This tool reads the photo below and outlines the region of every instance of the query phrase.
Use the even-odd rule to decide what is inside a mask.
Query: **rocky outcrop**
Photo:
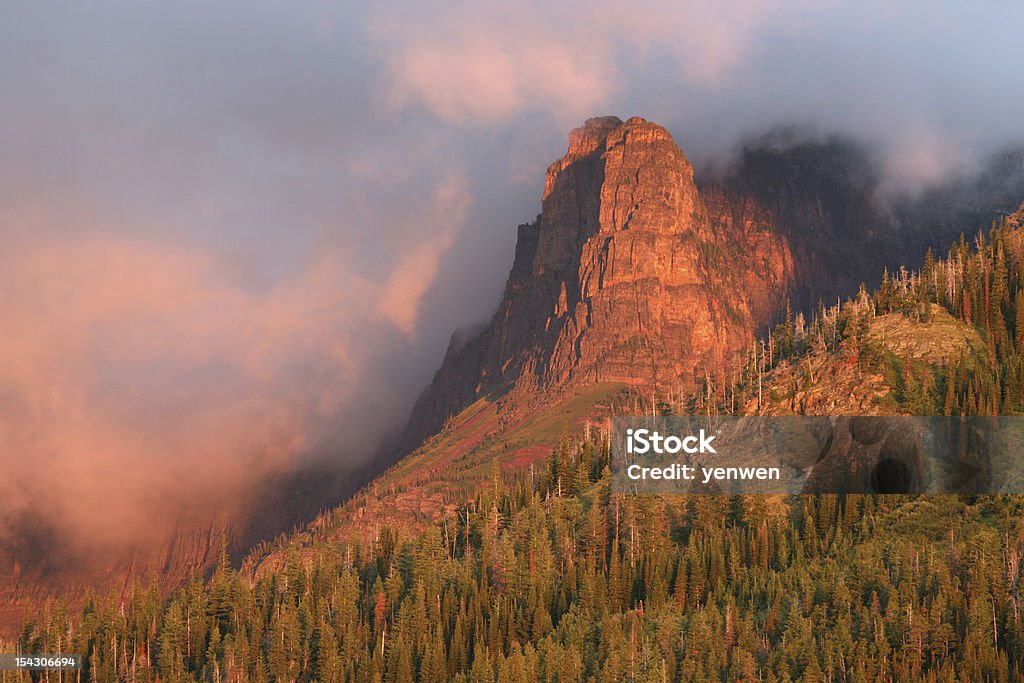
[[[784,305],[794,280],[795,265],[788,239],[776,233],[770,215],[755,202],[705,201],[695,184],[693,167],[665,129],[635,116],[624,123],[616,117],[593,118],[570,134],[568,152],[548,169],[540,216],[534,223],[520,226],[515,259],[502,300],[490,324],[466,345],[451,347],[441,369],[415,409],[411,429],[420,436],[437,429],[445,419],[484,394],[515,392],[519,404],[579,383],[616,382],[674,391],[691,388],[696,376],[718,375]]]
[[[965,181],[949,182],[917,197],[883,196],[877,165],[865,147],[838,137],[810,138],[784,128],[748,142],[730,165],[695,183],[693,168],[665,128],[641,119],[593,118],[570,134],[568,152],[548,169],[540,214],[535,222],[520,226],[515,261],[500,304],[490,323],[470,338],[454,338],[440,370],[415,407],[405,439],[410,447],[438,430],[445,420],[483,395],[502,396],[507,411],[557,398],[562,389],[587,383],[616,382],[674,393],[691,389],[696,380],[728,373],[732,358],[778,317],[788,301],[809,314],[817,303],[855,294],[861,282],[878,282],[884,269],[918,265],[930,246],[942,253],[963,231],[972,234],[1018,204],[1021,191],[1020,155],[999,157],[991,173],[1009,179],[997,184],[983,174],[978,181],[986,193]]]

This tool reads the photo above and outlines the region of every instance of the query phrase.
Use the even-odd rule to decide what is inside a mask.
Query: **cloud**
[[[474,3],[450,0],[417,11],[403,2],[377,3],[365,16],[369,55],[381,67],[372,78],[381,110],[392,115],[427,115],[462,129],[527,128],[540,120],[565,129],[596,113],[640,114],[669,126],[689,154],[701,158],[721,157],[742,137],[779,124],[808,123],[823,131],[847,134],[878,146],[893,177],[886,187],[914,190],[977,162],[1000,144],[1024,137],[1008,112],[1024,112],[1021,96],[1005,85],[1013,81],[1006,60],[1016,41],[1008,27],[1023,19],[1020,9],[1007,5],[981,12],[964,7],[936,6],[927,13],[881,0],[863,3],[756,0],[734,3],[645,0],[632,4],[596,2],[553,5],[533,0],[517,3]]]
[[[778,5],[767,0],[750,0],[725,8],[719,3],[705,2],[683,3],[653,0],[625,5],[618,3],[558,6],[536,1],[516,3],[476,3],[455,1],[417,13],[404,3],[385,3],[369,14],[368,27],[379,57],[387,67],[383,102],[393,110],[420,104],[440,118],[456,123],[489,124],[502,122],[524,111],[539,109],[557,113],[561,120],[586,118],[607,105],[629,77],[629,68],[659,56],[667,56],[684,79],[709,84],[725,78],[744,58],[749,37]]]
[[[980,161],[964,142],[923,124],[892,141],[885,151],[886,164],[882,172],[886,182],[882,190],[889,193],[911,192],[921,187],[940,183],[955,173],[966,174],[976,171]]]
[[[369,32],[386,67],[388,80],[382,97],[386,107],[397,110],[420,103],[436,115],[454,123],[497,123],[527,108],[564,105],[577,115],[604,104],[613,87],[614,65],[599,43],[592,50],[577,51],[574,45],[562,39],[555,25],[540,18],[531,3],[455,3],[438,12],[426,8],[416,12],[403,3],[383,5],[373,12],[368,22]]]
[[[411,248],[399,257],[393,272],[386,285],[377,307],[378,312],[409,336],[414,334],[423,296],[433,284],[439,268],[442,255],[451,247],[464,223],[471,198],[466,186],[465,178],[450,176],[442,181],[436,189],[430,210],[433,215],[432,224],[439,226],[439,231]]]
[[[294,274],[260,290],[242,285],[210,252],[166,242],[90,233],[48,238],[14,237],[0,256],[0,305],[5,331],[0,340],[0,430],[4,475],[0,488],[0,539],[28,514],[41,517],[83,543],[105,545],[134,544],[163,537],[184,507],[212,508],[207,502],[237,497],[269,477],[301,470],[313,453],[331,453],[342,465],[371,455],[383,433],[399,425],[417,387],[387,381],[377,364],[406,348],[416,329],[420,301],[435,279],[440,256],[462,228],[469,196],[462,181],[454,175],[439,182],[425,211],[414,211],[425,236],[379,278],[368,278],[353,266],[353,255],[339,246],[324,249]]]
[[[3,492],[4,514],[17,518],[28,504],[35,512],[57,520],[70,535],[102,543],[133,541],[166,527],[184,498],[215,496],[218,489],[237,490],[253,484],[255,478],[292,466],[296,457],[310,447],[319,422],[331,416],[332,393],[354,377],[359,360],[327,311],[351,306],[357,299],[340,300],[342,291],[353,297],[365,284],[314,269],[303,280],[258,298],[225,282],[206,255],[170,246],[87,237],[25,245],[0,257],[0,304],[7,332],[0,338],[0,426],[5,452]],[[317,369],[305,378],[292,375],[304,366]]]

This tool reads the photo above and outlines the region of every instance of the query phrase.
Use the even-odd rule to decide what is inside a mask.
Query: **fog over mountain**
[[[666,126],[698,168],[726,167],[740,142],[784,123],[816,135],[841,134],[866,144],[877,167],[880,203],[957,177],[964,188],[992,154],[1024,139],[1024,91],[1018,88],[1023,7],[1002,2],[979,8],[889,3],[711,2],[573,3],[561,6],[531,1],[501,4],[372,2],[7,3],[0,12],[0,387],[0,539],[46,528],[85,548],[140,542],[171,529],[180,513],[313,461],[360,463],[401,423],[435,369],[453,330],[483,320],[493,311],[512,260],[517,225],[537,215],[546,165],[564,153],[566,132],[593,114],[641,115]]]

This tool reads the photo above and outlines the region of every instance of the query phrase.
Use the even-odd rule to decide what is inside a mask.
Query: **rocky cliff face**
[[[646,385],[669,391],[692,387],[695,375],[717,375],[726,368],[732,356],[748,345],[784,304],[795,279],[795,265],[788,239],[776,232],[770,215],[756,201],[705,201],[694,182],[694,169],[665,128],[636,117],[625,121],[610,117],[593,119],[571,133],[567,154],[548,168],[541,213],[535,223],[520,226],[515,260],[502,300],[489,326],[460,348],[452,345],[436,378],[420,400],[413,417],[413,430],[423,434],[438,428],[445,419],[481,395],[515,392],[519,404],[528,403],[540,392],[550,394],[575,384],[606,382]]]
[[[884,269],[919,264],[929,246],[944,251],[963,231],[970,234],[985,227],[1003,211],[1015,208],[1022,190],[1018,155],[999,159],[992,172],[1004,181],[978,180],[998,192],[984,195],[962,181],[937,187],[917,198],[882,197],[876,165],[865,148],[842,138],[802,139],[785,130],[748,142],[728,170],[710,173],[696,183],[693,168],[665,128],[641,119],[594,118],[570,133],[567,153],[548,168],[541,213],[534,223],[520,226],[514,264],[500,305],[489,324],[469,338],[455,336],[440,370],[417,404],[406,435],[410,446],[435,432],[445,420],[483,395],[506,396],[506,409],[512,411],[556,397],[561,390],[583,384],[615,381],[667,393],[691,389],[696,379],[728,373],[731,359],[779,317],[787,302],[809,313],[816,303],[854,294],[861,282],[877,283]],[[936,197],[944,197],[941,221],[936,218]]]

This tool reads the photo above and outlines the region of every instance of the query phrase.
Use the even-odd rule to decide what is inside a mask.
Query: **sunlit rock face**
[[[534,223],[520,226],[515,260],[502,300],[490,324],[468,344],[450,350],[434,382],[421,399],[412,421],[427,432],[480,395],[514,390],[522,402],[581,383],[616,382],[674,391],[689,389],[697,377],[720,375],[784,305],[795,278],[795,266],[788,238],[777,233],[769,213],[752,200],[727,201],[718,193],[707,203],[694,182],[694,169],[666,129],[640,118],[604,117],[590,120],[570,134],[568,152],[548,169],[540,216]]]

